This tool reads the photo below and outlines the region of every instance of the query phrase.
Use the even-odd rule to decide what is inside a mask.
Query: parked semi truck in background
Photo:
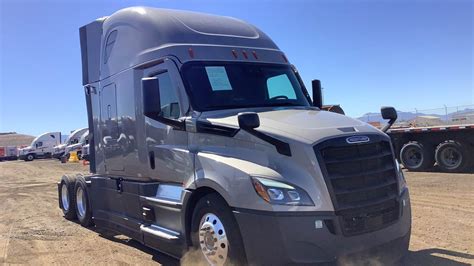
[[[426,127],[416,127],[391,129],[388,133],[392,140],[397,157],[406,168],[412,171],[425,171],[433,168],[435,163],[441,171],[448,172],[461,172],[473,170],[474,164],[474,124],[467,124],[465,125],[449,125]]]
[[[48,132],[42,134],[35,138],[29,146],[22,148],[18,149],[18,155],[20,160],[31,161],[35,159],[42,158],[51,158],[52,154],[54,150],[54,146],[60,144],[61,140],[61,132]]]
[[[60,159],[66,152],[66,148],[69,146],[79,143],[80,139],[85,132],[88,131],[88,128],[81,128],[73,131],[71,133],[68,137],[64,143],[55,146],[53,152],[52,157],[58,159]]]
[[[309,95],[298,73],[283,53],[267,35],[252,25],[237,19],[191,12],[136,7],[121,10],[108,17],[98,19],[80,29],[83,74],[90,135],[90,176],[63,176],[58,184],[59,205],[67,219],[78,219],[83,226],[93,225],[118,231],[146,245],[178,258],[186,252],[197,252],[195,258],[213,265],[236,264],[273,265],[330,262],[341,260],[370,259],[374,256],[383,263],[401,258],[408,249],[411,229],[411,217],[409,193],[403,175],[395,158],[389,137],[384,133],[360,121],[332,112],[322,111],[321,89],[319,81],[313,81],[313,100]],[[393,122],[397,115],[393,108],[383,108],[383,116]]]
[[[89,131],[87,130],[83,132],[79,139],[75,144],[69,145],[65,148],[65,152],[64,156],[66,156],[68,160],[69,158],[70,151],[71,152],[76,152],[79,159],[81,159],[82,155],[82,147],[88,143],[89,135]]]

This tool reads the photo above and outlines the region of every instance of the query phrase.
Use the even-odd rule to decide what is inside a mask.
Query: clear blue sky
[[[0,58],[0,131],[15,131],[34,135],[47,131],[59,130],[65,133],[86,125],[86,111],[81,79],[81,66],[78,27],[128,6],[140,5],[191,10],[237,17],[254,24],[272,37],[293,64],[297,66],[308,88],[313,77],[321,79],[325,88],[325,103],[340,103],[350,116],[359,116],[367,112],[377,112],[381,105],[391,105],[400,110],[412,111],[416,108],[421,109],[474,103],[473,86],[473,1],[438,1],[309,1],[225,1],[221,0],[177,1],[64,1],[0,0]]]

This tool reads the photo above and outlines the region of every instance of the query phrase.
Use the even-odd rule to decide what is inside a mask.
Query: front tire
[[[410,142],[405,144],[402,148],[400,152],[400,158],[401,162],[404,166],[406,168],[411,171],[424,171],[429,169],[433,167],[435,161],[434,158],[434,150],[431,146],[418,142]]]
[[[215,193],[211,193],[200,199],[197,203],[193,213],[191,229],[191,235],[193,246],[197,251],[199,257],[202,262],[206,262],[211,265],[246,265],[246,258],[240,231],[234,216],[230,208],[222,197]]]
[[[75,204],[75,210],[79,221],[81,225],[85,227],[89,227],[93,225],[92,215],[92,211],[88,194],[87,184],[85,178],[81,176],[76,179],[74,191],[76,197]]]
[[[35,158],[34,154],[28,154],[26,157],[25,161],[33,161]]]

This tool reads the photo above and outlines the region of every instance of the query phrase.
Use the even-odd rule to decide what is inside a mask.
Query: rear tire
[[[75,209],[78,220],[83,227],[89,227],[93,225],[92,212],[90,201],[88,194],[88,190],[86,181],[84,177],[80,176],[76,179],[74,190],[75,192]]]
[[[401,162],[404,166],[406,168],[411,171],[424,171],[429,169],[433,167],[435,161],[434,158],[434,149],[430,146],[426,144],[419,142],[410,142],[405,144],[402,148],[400,152],[400,158]]]
[[[445,172],[449,172],[453,173],[458,172],[462,172],[466,170],[470,167],[469,156],[469,147],[463,143],[456,141],[448,140],[438,145],[436,149],[436,161],[441,170]]]
[[[64,175],[61,179],[61,184],[59,192],[59,196],[60,206],[63,212],[65,218],[69,220],[73,220],[77,218],[76,213],[75,205],[76,205],[75,201],[76,197],[74,188],[76,179],[75,177]]]
[[[191,228],[191,237],[194,248],[200,261],[196,264],[200,265],[200,262],[216,265],[246,265],[246,258],[239,228],[234,216],[230,208],[222,197],[215,193],[212,193],[205,196],[198,201],[195,207],[193,214]]]

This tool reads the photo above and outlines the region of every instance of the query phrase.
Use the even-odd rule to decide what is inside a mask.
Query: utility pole
[[[444,105],[445,109],[445,120],[447,123],[448,119],[448,114],[447,107],[448,106]]]

